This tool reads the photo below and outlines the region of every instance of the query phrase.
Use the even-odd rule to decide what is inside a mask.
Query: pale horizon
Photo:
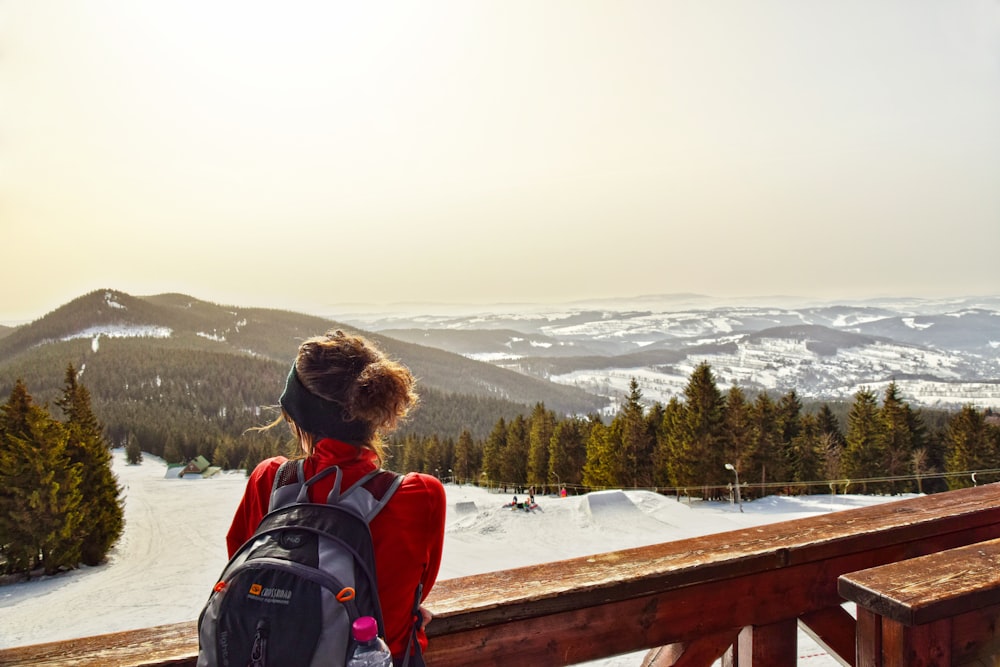
[[[28,322],[93,289],[114,289],[141,296],[178,291],[214,303],[321,313],[356,304],[564,303],[577,300],[687,293],[732,300],[771,294],[828,300],[895,296],[932,298],[1000,294],[1000,50],[1000,5],[986,0],[843,2],[772,0],[759,3],[599,1],[378,3],[301,2],[288,6],[262,2],[6,0],[0,3],[0,278],[0,322]]]

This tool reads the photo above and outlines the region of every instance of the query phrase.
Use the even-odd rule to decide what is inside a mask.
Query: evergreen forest
[[[421,404],[411,420],[387,439],[388,469],[429,473],[447,481],[476,484],[505,490],[578,493],[609,488],[642,488],[679,496],[728,499],[738,481],[743,500],[778,494],[831,493],[931,493],[1000,480],[1000,416],[969,406],[953,412],[912,409],[892,382],[881,395],[863,387],[850,402],[804,404],[793,390],[777,397],[765,392],[749,394],[737,385],[721,390],[709,364],[703,363],[693,370],[682,393],[665,404],[646,402],[635,378],[615,414],[557,412],[539,400],[531,407],[497,397],[448,393],[432,387],[421,387]],[[17,379],[0,411],[0,568],[7,573],[51,572],[101,563],[124,529],[121,490],[111,469],[111,447],[124,447],[130,464],[141,464],[143,451],[180,464],[201,455],[222,468],[251,470],[261,459],[278,454],[296,455],[288,428],[259,429],[279,416],[261,400],[283,384],[285,364],[248,355],[234,357],[213,350],[144,345],[142,340],[113,340],[113,363],[63,367],[61,386],[53,394],[53,360],[22,370],[43,387],[44,403],[33,398],[28,381]],[[90,384],[99,388],[98,399],[92,399]],[[88,345],[81,339],[64,345]]]
[[[48,574],[84,565],[96,565],[101,563],[124,530],[124,510],[120,487],[111,467],[111,453],[101,424],[92,412],[88,389],[78,382],[76,369],[71,365],[66,368],[64,388],[55,405],[61,410],[61,421],[34,402],[23,382],[17,381],[6,403],[0,406],[0,571],[7,573],[30,573],[38,571]]]
[[[762,392],[749,397],[738,385],[720,391],[709,364],[701,364],[693,370],[682,395],[665,404],[644,405],[641,388],[634,378],[620,409],[607,420],[596,413],[585,416],[560,416],[539,403],[527,414],[499,418],[483,441],[464,431],[456,437],[407,435],[396,439],[393,463],[401,470],[417,470],[450,480],[519,491],[530,488],[540,493],[566,488],[570,494],[608,488],[642,488],[670,494],[716,499],[728,498],[738,477],[743,498],[752,499],[774,494],[859,493],[886,494],[931,493],[1000,480],[1000,417],[968,405],[957,412],[915,410],[900,395],[895,383],[890,383],[881,396],[863,387],[848,405],[804,404],[793,391],[777,397]]]

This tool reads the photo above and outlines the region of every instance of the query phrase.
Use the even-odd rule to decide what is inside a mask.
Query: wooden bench
[[[858,570],[1000,537],[1000,484],[979,487],[672,542],[438,582],[426,604],[436,616],[427,630],[432,642],[426,657],[429,667],[502,667],[527,665],[562,666],[653,648],[645,663],[659,667],[708,667],[721,656],[740,667],[790,667],[796,664],[797,626],[801,626],[846,664],[855,663],[855,623],[838,592],[838,576]],[[60,642],[0,650],[0,665],[135,667],[196,664],[197,638],[193,622]]]
[[[991,667],[1000,663],[1000,541],[995,539],[896,563],[892,563],[840,576],[837,589],[844,598],[857,603],[857,648],[856,659],[858,667],[949,667],[959,665]]]

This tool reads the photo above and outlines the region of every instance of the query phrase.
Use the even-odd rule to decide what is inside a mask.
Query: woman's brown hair
[[[338,409],[344,422],[350,425],[351,432],[361,434],[359,445],[375,451],[381,461],[384,455],[382,436],[390,433],[417,403],[418,397],[414,389],[415,379],[407,367],[389,358],[370,341],[361,336],[346,334],[338,329],[306,340],[299,347],[293,371],[303,387],[310,393],[334,405],[331,409]],[[324,434],[310,433],[292,419],[287,410],[283,410],[283,414],[306,453],[311,454],[316,441]]]

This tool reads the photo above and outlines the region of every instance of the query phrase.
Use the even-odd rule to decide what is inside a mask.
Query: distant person
[[[389,359],[366,338],[335,331],[302,342],[280,398],[282,415],[265,429],[286,421],[304,453],[304,473],[308,479],[330,466],[338,466],[343,473],[342,489],[347,489],[367,473],[380,467],[384,456],[381,436],[391,432],[417,401],[412,373],[404,366]],[[396,664],[401,664],[413,631],[415,591],[422,584],[421,603],[436,582],[442,554],[446,502],[443,484],[431,475],[408,473],[383,510],[370,522],[379,598],[385,625],[384,634]],[[226,539],[230,558],[250,536],[266,513],[276,472],[286,458],[279,456],[262,461],[251,474]],[[328,475],[310,488],[310,502],[323,503],[333,487],[335,475]],[[431,615],[422,605],[418,610],[422,620],[417,636],[421,651],[428,645],[424,628]],[[409,667],[422,667],[422,659],[411,653]]]
[[[560,497],[563,498],[567,497],[567,491],[565,487],[560,488]]]

